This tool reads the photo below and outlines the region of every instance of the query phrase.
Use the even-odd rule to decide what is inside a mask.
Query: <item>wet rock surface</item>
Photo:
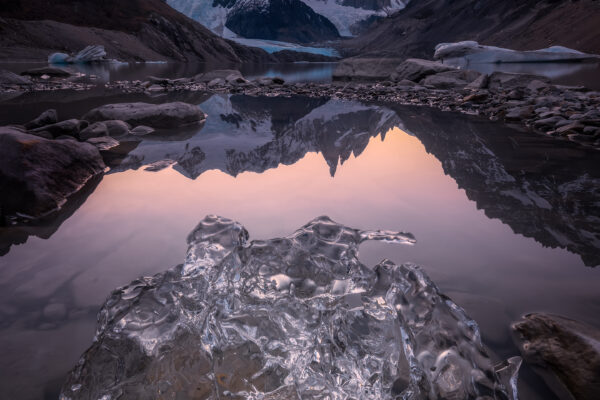
[[[3,218],[17,213],[36,218],[43,216],[61,207],[69,196],[78,191],[88,180],[104,171],[105,165],[97,149],[92,145],[71,140],[50,140],[29,134],[17,128],[0,127],[0,209]]]
[[[518,345],[525,360],[532,365],[539,367],[543,377],[547,380],[549,385],[563,398],[571,398],[586,400],[597,399],[600,389],[600,329],[578,321],[555,315],[540,313],[535,313],[527,315],[513,325]],[[549,377],[548,371],[554,375]]]

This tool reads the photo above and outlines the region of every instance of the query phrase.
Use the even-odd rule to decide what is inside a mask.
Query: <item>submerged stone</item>
[[[396,265],[386,259],[374,268],[367,267],[358,260],[358,245],[364,241],[373,240],[410,244],[416,242],[411,234],[383,231],[362,231],[342,226],[325,217],[317,218],[287,237],[249,242],[248,231],[237,222],[216,216],[207,216],[188,237],[189,246],[185,263],[155,276],[141,278],[113,292],[100,311],[94,343],[70,374],[62,390],[61,399],[116,398],[356,399],[433,398],[471,399],[482,398],[514,399],[517,361],[512,359],[495,370],[481,343],[478,327],[459,306],[443,295],[419,267],[411,264]]]

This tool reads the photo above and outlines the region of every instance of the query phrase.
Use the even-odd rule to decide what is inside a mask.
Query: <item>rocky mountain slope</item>
[[[0,59],[11,60],[43,60],[53,51],[75,52],[90,44],[101,44],[107,49],[108,57],[126,61],[146,61],[169,60],[215,63],[238,63],[246,61],[274,61],[273,57],[260,49],[250,48],[222,39],[201,25],[173,9],[163,0],[131,0],[124,2],[113,0],[96,1],[90,0],[56,0],[50,4],[43,0],[4,0],[0,11]]]
[[[600,0],[506,0],[502,1],[486,0],[475,1],[467,0],[420,0],[410,2],[407,7],[391,16],[378,22],[362,35],[342,44],[343,52],[347,55],[366,54],[384,56],[432,58],[436,43],[455,42],[465,40],[475,40],[483,44],[492,45],[520,50],[530,50],[543,48],[555,45],[561,45],[589,53],[600,54]]]

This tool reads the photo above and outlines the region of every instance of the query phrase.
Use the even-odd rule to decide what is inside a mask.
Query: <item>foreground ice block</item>
[[[153,277],[141,278],[113,292],[100,311],[98,328],[93,343],[70,374],[62,390],[61,399],[331,399],[516,399],[515,381],[519,363],[517,359],[494,368],[481,342],[477,325],[462,309],[442,294],[420,268],[409,264],[398,266],[387,260],[369,269],[358,260],[358,245],[367,239],[409,244],[416,242],[411,234],[385,231],[362,231],[342,226],[325,217],[315,219],[288,237],[248,242],[248,231],[237,222],[216,216],[207,216],[188,237],[189,247],[185,263]]]

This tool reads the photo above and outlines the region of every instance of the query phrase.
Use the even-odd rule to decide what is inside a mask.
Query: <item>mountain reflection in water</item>
[[[111,171],[71,199],[55,219],[31,226],[0,228],[0,293],[0,343],[6,351],[0,363],[0,387],[8,387],[10,398],[56,397],[66,375],[90,343],[95,323],[95,313],[110,291],[140,276],[157,273],[179,263],[185,251],[184,238],[201,217],[210,213],[230,216],[244,223],[256,238],[284,236],[310,219],[325,214],[348,225],[362,228],[405,229],[414,233],[420,242],[414,247],[393,252],[375,244],[360,250],[366,264],[373,265],[385,257],[398,262],[413,261],[426,267],[433,280],[480,325],[484,342],[502,359],[517,354],[507,327],[525,311],[546,310],[593,323],[598,309],[596,269],[581,268],[600,264],[599,156],[595,151],[470,117],[421,108],[302,98],[259,98],[196,93],[172,100],[195,101],[209,116],[201,129],[149,136],[110,157]],[[44,97],[42,105],[18,98],[3,104],[0,119],[12,113],[22,123],[47,108],[56,107],[61,118],[77,117],[105,101],[166,101],[162,98],[88,98],[89,93],[77,93],[74,100]],[[551,399],[544,391],[520,388],[522,399]],[[524,369],[524,386],[535,386]]]
[[[419,139],[428,151],[441,161],[446,174],[450,175],[488,217],[500,219],[517,233],[533,238],[545,246],[565,248],[581,256],[585,264],[592,267],[600,264],[600,176],[596,167],[600,159],[598,153],[566,142],[558,144],[554,139],[523,133],[480,121],[418,107],[374,105],[338,100],[299,98],[260,98],[237,95],[213,95],[199,105],[209,116],[201,129],[166,135],[153,135],[129,146],[128,154],[111,156],[111,174],[141,168],[154,172],[170,167],[192,180],[209,170],[219,170],[233,176],[249,171],[260,173],[277,166],[294,164],[308,153],[319,152],[327,163],[331,176],[352,155],[359,156],[367,146],[371,138],[381,134],[383,141],[387,131],[396,126]],[[23,243],[29,234],[48,238],[48,226],[58,227],[74,210],[72,206],[62,211],[53,221],[40,223],[44,226],[0,229],[0,251],[6,253],[11,243]],[[81,205],[80,194],[73,203]]]

